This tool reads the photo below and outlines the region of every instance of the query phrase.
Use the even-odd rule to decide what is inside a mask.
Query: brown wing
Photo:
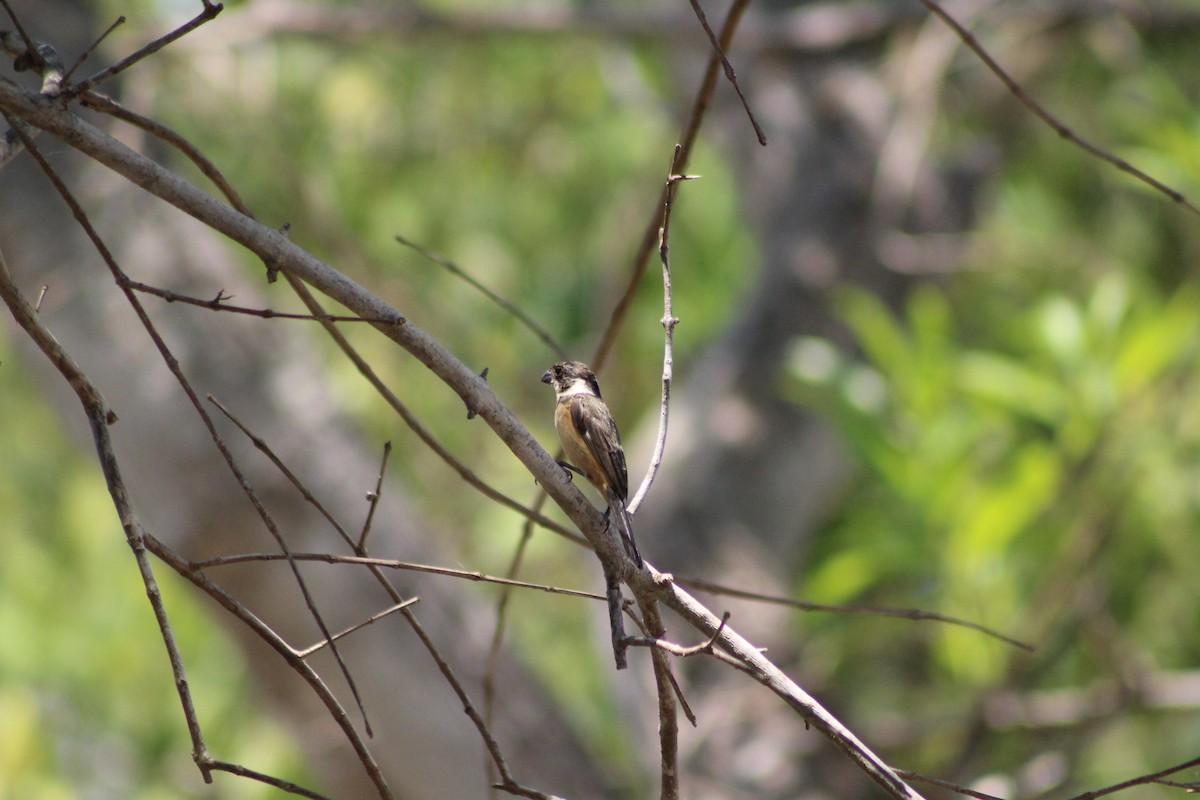
[[[628,480],[626,463],[617,427],[606,405],[597,397],[583,395],[576,398],[571,405],[571,420],[597,463],[603,469],[614,494],[623,503],[628,495]]]

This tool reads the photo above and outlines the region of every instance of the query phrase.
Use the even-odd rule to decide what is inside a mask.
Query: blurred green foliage
[[[92,454],[75,450],[60,433],[60,424],[23,377],[10,342],[0,335],[0,476],[0,539],[5,545],[0,563],[0,798],[154,798],[217,797],[264,798],[277,796],[260,784],[217,774],[215,790],[199,781],[190,757],[191,747],[165,650],[135,564]],[[235,649],[190,588],[159,564],[156,571],[209,746],[216,752],[232,752],[258,770],[283,772],[303,781],[304,770],[296,748],[269,718],[241,713],[253,686]]]
[[[863,290],[842,291],[839,308],[860,352],[846,356],[823,338],[794,341],[787,393],[833,420],[865,470],[810,556],[796,591],[808,600],[936,610],[987,625],[1039,646],[1032,656],[963,628],[840,617],[805,621],[808,662],[848,691],[861,717],[905,719],[902,735],[925,773],[971,763],[979,752],[988,699],[1010,690],[1052,703],[1048,690],[1094,691],[1103,682],[1126,686],[1129,703],[1051,725],[1000,729],[975,765],[1020,776],[1023,764],[1045,753],[1069,759],[1070,788],[1092,788],[1193,758],[1200,725],[1194,715],[1138,709],[1137,687],[1200,664],[1200,538],[1200,290],[1195,283],[1200,223],[1164,198],[1075,149],[1029,118],[1011,138],[991,190],[991,211],[981,222],[959,274],[919,287],[896,314]],[[1074,45],[1060,55],[1071,67],[1039,87],[1087,138],[1117,141],[1117,153],[1195,198],[1200,187],[1195,138],[1199,84],[1182,66],[1193,54],[1139,51],[1135,66],[1119,58],[1124,73]],[[1000,794],[1023,795],[1017,782]]]
[[[946,123],[939,145],[949,151],[975,136],[1002,139],[1004,156],[962,273],[916,291],[898,315],[864,293],[844,291],[840,307],[862,353],[847,357],[825,340],[796,341],[786,392],[834,419],[863,466],[862,475],[817,544],[796,587],[807,600],[926,607],[980,622],[1041,646],[1033,657],[960,628],[855,617],[805,618],[802,637],[808,674],[846,687],[857,717],[880,727],[904,715],[914,761],[936,767],[964,747],[963,720],[987,690],[1079,687],[1135,668],[1188,669],[1200,658],[1197,517],[1200,510],[1200,296],[1194,284],[1200,226],[1165,200],[1086,156],[1012,108]],[[537,317],[576,358],[591,352],[662,185],[683,106],[671,73],[650,49],[586,36],[489,38],[433,29],[393,40],[247,36],[231,47],[223,17],[130,74],[128,103],[182,132],[221,167],[266,225],[292,224],[291,238],[371,287],[479,369],[546,443],[553,443],[539,371],[554,358],[510,317],[394,239],[396,233],[444,254]],[[0,537],[7,543],[0,578],[0,797],[70,797],[102,760],[124,764],[137,783],[112,787],[111,797],[213,796],[187,774],[189,745],[150,612],[91,458],[66,445],[5,352],[0,353]],[[1039,95],[1091,138],[1120,141],[1119,153],[1190,195],[1200,197],[1199,122],[1192,44],[1088,41],[1063,33]],[[672,228],[676,310],[684,321],[677,343],[680,364],[720,333],[756,259],[725,156],[702,143],[689,169],[705,178],[682,188]],[[606,762],[630,769],[613,704],[579,700],[607,696],[608,661],[588,637],[594,609],[577,602],[517,595],[512,634]],[[519,534],[511,514],[470,494],[402,430],[347,366],[332,358],[335,385],[370,437],[399,443],[393,467],[476,570],[503,572]],[[295,754],[264,724],[236,713],[247,682],[228,678],[234,650],[160,569],[208,734],[258,769],[296,776]],[[504,448],[461,421],[463,409],[442,386],[367,331],[353,341],[449,447],[511,496],[531,499],[535,489]],[[1184,757],[1200,726],[1181,716],[1123,714],[1087,734],[1094,773],[1073,776],[1096,785]],[[661,347],[659,270],[651,264],[615,357],[629,379],[622,395],[607,397],[623,421],[645,413],[632,399],[656,396]],[[592,566],[556,541],[536,537],[531,554],[545,583],[590,586]],[[132,20],[107,43],[122,55],[168,27],[149,12],[180,3],[100,3]],[[988,768],[1017,765],[1038,750],[1018,730]],[[270,306],[288,309],[286,291],[277,283]],[[257,797],[255,784],[238,781],[237,797]]]

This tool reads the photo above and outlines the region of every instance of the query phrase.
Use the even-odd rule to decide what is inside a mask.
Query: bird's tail
[[[610,512],[609,517],[615,521],[627,553],[635,562],[640,569],[644,564],[635,542],[632,529],[631,518],[622,501],[615,497],[609,497]]]

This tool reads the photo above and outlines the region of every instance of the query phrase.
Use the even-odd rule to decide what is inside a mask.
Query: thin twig
[[[1100,797],[1106,796],[1136,786],[1154,783],[1165,777],[1184,770],[1200,766],[1200,756],[1171,767],[1152,773],[1147,774],[1099,789],[1085,792],[1068,799],[1069,800],[1095,800]]]
[[[216,165],[183,136],[165,125],[135,112],[125,107],[112,98],[94,91],[88,91],[81,95],[80,102],[85,107],[92,108],[126,122],[152,135],[176,149],[193,163],[229,200],[232,206],[250,215],[243,200]]]
[[[358,539],[356,550],[366,551],[366,543],[379,502],[382,495],[383,481],[392,450],[392,442],[386,441],[384,447],[380,467],[375,488],[368,496],[368,512]]]
[[[396,233],[394,237],[397,242],[415,251],[430,261],[441,266],[479,291],[487,298],[514,317],[548,347],[559,360],[566,359],[566,353],[553,337],[543,327],[517,306],[492,290],[464,270],[451,260]]]
[[[522,581],[478,572],[390,559],[386,559],[367,556],[352,556],[323,553],[295,552],[291,555],[298,561],[312,561],[336,564],[361,565],[447,576],[478,582],[491,583],[503,586],[536,590],[548,593],[604,601],[604,596],[596,593]],[[203,571],[218,567],[242,563],[284,560],[285,556],[279,553],[247,553],[221,556],[190,563],[192,568]]]
[[[968,48],[972,50],[988,68],[1020,102],[1061,137],[1096,158],[1126,173],[1164,195],[1194,214],[1200,217],[1200,210],[1182,194],[1106,150],[1082,138],[1030,96],[1017,81],[1010,76],[971,33],[951,15],[936,0],[918,0],[921,4],[953,30]]]
[[[952,791],[959,794],[981,800],[1003,800],[1005,799],[967,788],[946,780],[926,776],[907,770],[895,769],[896,774],[911,781],[924,783]]]
[[[301,658],[306,658],[312,654],[326,647],[330,642],[338,640],[349,634],[374,623],[414,604],[419,601],[420,597],[413,597],[398,604],[393,605],[335,634],[328,640],[319,641],[309,647],[296,651]]]
[[[916,609],[907,609],[814,603],[791,598],[748,591],[718,584],[704,580],[676,576],[675,581],[681,585],[713,594],[790,607],[809,612],[825,612],[868,615],[907,619],[917,621],[934,621],[971,629],[1030,653],[1035,652],[1036,646],[1016,639],[980,624],[942,614]]]
[[[143,533],[145,547],[178,574],[209,596],[250,629],[269,646],[305,680],[329,711],[331,717],[342,730],[374,783],[382,798],[390,800],[393,796],[382,773],[362,738],[352,723],[345,709],[317,672],[301,658],[293,648],[269,626],[223,589],[194,567],[192,563],[148,533]],[[410,611],[404,608],[401,613]]]
[[[148,192],[169,201],[198,220],[244,246],[282,274],[306,282],[361,316],[400,316],[396,310],[346,276],[289,241],[286,236],[228,208],[188,182],[67,111],[38,102],[16,87],[0,80],[0,107],[53,134]],[[606,524],[600,511],[563,475],[562,469],[478,375],[420,327],[410,322],[402,325],[377,325],[375,329],[407,351],[466,402],[538,480],[607,565],[621,571],[627,561],[613,537],[605,536]],[[719,641],[720,647],[748,665],[754,676],[839,747],[893,798],[920,797],[847,729],[746,640],[727,626]],[[649,569],[625,575],[636,592],[657,592],[664,603],[700,631],[711,633],[721,624],[713,613],[661,574]],[[486,732],[481,718],[475,724]]]
[[[665,203],[668,188],[664,185],[633,258],[625,289],[614,306],[596,349],[589,363],[598,374],[606,362],[649,263],[650,254],[658,244],[662,209]],[[689,157],[708,109],[717,83],[720,60],[714,51],[711,55],[680,138],[681,152],[675,172],[680,173],[686,169]],[[726,16],[718,41],[723,49],[728,48],[744,12],[749,4],[749,0],[734,0]]]
[[[126,17],[121,15],[85,50],[79,55],[74,63],[66,72],[64,79],[68,81],[75,72],[91,55],[108,36],[112,34],[115,30],[126,22]]]
[[[672,674],[670,661],[666,652],[652,647],[650,654],[655,679],[659,724],[660,770],[660,800],[679,800],[679,782],[678,742],[679,732],[676,710],[676,692],[681,692]],[[663,639],[666,633],[656,597],[651,593],[635,593],[642,619],[643,628],[652,639]]]
[[[692,178],[678,173],[682,156],[682,146],[677,144],[674,149],[665,189],[661,225],[659,231],[659,249],[662,272],[664,313],[661,321],[665,337],[662,375],[661,382],[662,386],[658,428],[653,453],[645,475],[637,491],[627,507],[629,513],[633,516],[645,497],[662,463],[664,454],[668,427],[670,393],[673,377],[673,332],[680,319],[674,317],[669,258],[669,230],[671,214],[678,182]]]
[[[16,287],[3,256],[0,251],[0,296],[8,306],[15,319],[77,394],[89,423],[101,468],[113,503],[134,556],[166,650],[192,744],[192,754],[206,783],[212,783],[211,771],[203,764],[208,755],[184,666],[144,543],[144,532],[130,501],[107,427],[116,422],[116,415],[110,410],[97,389],[42,323]]]
[[[692,7],[723,67],[725,76],[734,89],[753,127],[760,145],[767,146],[766,136],[754,115],[739,84],[734,70],[720,42],[710,26],[698,0],[691,0]]]
[[[496,606],[496,620],[488,650],[488,655],[482,683],[485,719],[491,724],[496,692],[496,681],[500,655],[507,627],[512,590],[507,586],[503,586],[500,591]],[[533,524],[531,520],[526,519],[521,526],[521,535],[504,576],[507,580],[513,580],[519,572],[533,534]],[[540,510],[540,506],[548,499],[544,492],[539,492],[533,506],[534,510]]]
[[[265,440],[258,436],[223,404],[210,393],[205,397],[231,422],[244,434],[256,448],[265,455],[280,472],[300,493],[304,500],[312,506],[338,533],[347,545],[354,549],[354,541],[346,530],[315,496],[292,470],[286,465]]]
[[[167,366],[201,419],[227,466],[235,477],[267,528],[284,553],[289,550],[273,518],[258,498],[218,433],[210,415],[204,409],[196,393],[167,344],[159,333],[134,292],[123,285],[121,290]],[[119,285],[126,276],[73,194],[44,157],[31,139],[25,138],[25,146],[61,197]],[[371,735],[371,728],[356,685],[336,646],[332,645],[331,650],[334,654],[358,706],[367,734]],[[299,571],[292,562],[293,574],[309,608],[322,633],[328,638],[329,632]],[[376,783],[383,795],[388,793],[386,784],[373,759],[368,753],[363,763],[368,772],[378,776]]]
[[[207,300],[189,296],[126,278],[122,279],[122,284],[136,291],[161,298],[169,303],[181,303],[214,310],[251,316],[267,319],[278,319],[329,322],[385,323],[392,321],[378,318],[373,319],[347,315],[321,315],[281,312],[270,309],[260,309],[233,305],[226,301],[233,298],[224,294],[224,290],[220,290],[213,298]]]
[[[377,393],[400,417],[427,447],[474,489],[489,499],[514,511],[539,525],[580,546],[587,547],[587,541],[575,531],[547,517],[535,508],[527,507],[496,489],[477,476],[475,472],[450,452],[421,422],[383,381],[372,367],[333,324],[323,324],[324,329]],[[293,276],[286,274],[289,285],[317,318],[324,314],[323,308],[305,285]]]
[[[284,780],[249,769],[239,764],[212,759],[205,763],[211,770],[224,772],[254,780],[290,793],[313,800],[332,800],[332,798],[307,789],[289,781]]]
[[[202,0],[203,10],[191,20],[167,34],[151,42],[116,64],[99,72],[71,87],[72,93],[81,94],[102,83],[165,47],[215,18],[224,9],[221,3],[213,3],[209,0]]]
[[[784,673],[759,650],[727,624],[722,628],[722,620],[685,591],[668,576],[657,573],[652,568],[631,574],[631,583],[637,596],[652,592],[662,604],[672,609],[694,627],[711,635],[721,629],[717,636],[717,646],[746,666],[745,672],[782,699],[810,725],[828,738],[891,796],[900,800],[913,800],[922,797],[837,718]]]

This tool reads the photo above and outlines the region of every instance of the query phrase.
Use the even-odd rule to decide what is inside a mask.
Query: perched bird
[[[606,515],[610,522],[615,521],[629,555],[640,568],[643,564],[633,536],[630,517],[625,505],[628,494],[628,478],[625,458],[617,426],[610,411],[602,399],[596,377],[588,365],[575,361],[564,361],[553,366],[542,375],[541,381],[552,386],[556,393],[554,423],[569,463],[563,465],[584,475],[606,500],[609,509]]]

